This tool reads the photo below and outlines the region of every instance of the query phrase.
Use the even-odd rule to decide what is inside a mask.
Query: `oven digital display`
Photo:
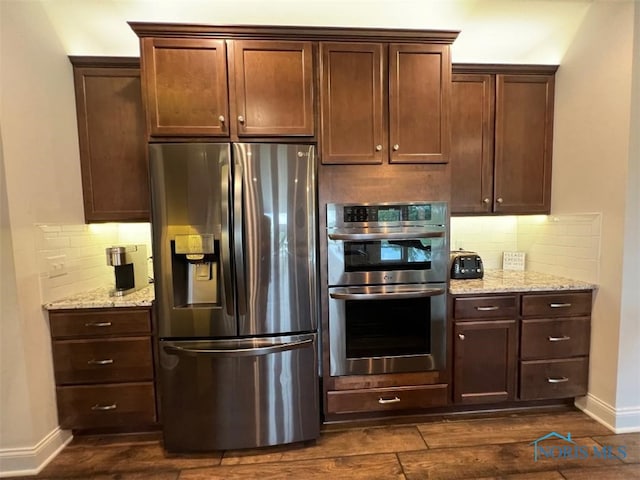
[[[377,213],[377,221],[382,222],[397,221],[401,221],[401,211],[399,208],[383,207],[385,208],[379,207]]]

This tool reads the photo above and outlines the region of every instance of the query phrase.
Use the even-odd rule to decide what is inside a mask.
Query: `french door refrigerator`
[[[272,144],[174,143],[150,145],[150,161],[155,289],[157,310],[160,405],[165,449],[172,453],[257,447],[315,439],[320,431],[317,356],[317,312],[315,151],[312,145]]]

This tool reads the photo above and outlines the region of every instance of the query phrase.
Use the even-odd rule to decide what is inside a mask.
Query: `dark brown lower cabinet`
[[[454,328],[454,402],[459,403],[491,403],[515,399],[516,375],[516,368],[517,324],[515,319],[509,320],[497,320],[456,322]]]
[[[587,394],[592,291],[555,291],[551,292],[520,292],[493,294],[453,296],[450,303],[453,353],[453,401],[457,404],[489,404],[506,401],[527,401],[565,399]]]
[[[55,310],[49,312],[59,423],[62,428],[78,430],[101,428],[116,429],[147,429],[157,422],[151,315],[151,310],[147,307],[104,308],[89,309]]]

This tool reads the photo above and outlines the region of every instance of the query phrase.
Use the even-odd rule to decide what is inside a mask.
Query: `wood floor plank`
[[[293,449],[289,446],[282,446],[263,449],[242,450],[225,452],[222,461],[222,465],[231,465],[296,460],[345,456],[388,453],[425,449],[427,448],[418,430],[413,426],[356,429],[325,433],[314,444],[300,448]]]
[[[67,475],[55,477],[49,477],[45,478],[35,477],[39,480],[177,480],[180,472],[177,469],[176,471],[158,472],[130,472],[107,474],[72,476]],[[25,480],[29,480],[28,476]],[[25,478],[23,476],[20,480]]]
[[[160,443],[156,442],[152,444],[145,443],[138,445],[112,445],[96,447],[77,447],[63,450],[41,473],[41,477],[85,476],[123,472],[151,471],[149,472],[175,471],[185,468],[202,467],[219,465],[221,457],[221,452],[202,455],[187,455],[183,456],[173,455],[169,456],[164,451]]]
[[[505,475],[547,471],[575,467],[599,467],[603,465],[618,465],[622,463],[617,459],[604,460],[591,457],[583,458],[545,458],[539,456],[538,461],[534,461],[534,447],[527,442],[506,444],[474,446],[457,448],[433,449],[416,452],[397,453],[407,479],[463,479],[489,477],[500,477]],[[583,447],[590,451],[599,444],[589,438],[573,439],[577,446]],[[549,440],[543,445],[549,450],[552,446],[563,448],[568,444]]]
[[[475,480],[565,480],[565,476],[564,478],[559,471],[552,470],[548,471],[530,473],[518,474],[506,475],[502,475],[498,477],[483,477]]]
[[[359,480],[371,479],[382,480],[404,480],[404,476],[400,465],[395,454],[382,454],[378,455],[353,456],[345,457],[301,460],[286,462],[225,466],[211,468],[182,470],[178,480],[245,480],[249,479],[272,480],[281,480],[285,478],[312,480],[340,479]]]
[[[515,442],[532,441],[550,432],[554,431],[564,435],[571,433],[572,438],[599,435],[606,435],[611,433],[608,429],[581,412],[565,412],[567,413],[540,415],[516,415],[505,417],[449,421],[425,424],[421,424],[417,426],[429,448],[441,448],[488,444],[495,444]]]
[[[640,463],[640,432],[636,433],[632,433],[602,436],[593,437],[593,439],[601,445],[605,446],[620,447],[625,447],[626,456],[625,458],[621,458],[624,463]]]
[[[560,471],[567,480],[640,480],[640,464],[629,464],[627,465],[620,465],[616,466],[584,469],[564,469]]]

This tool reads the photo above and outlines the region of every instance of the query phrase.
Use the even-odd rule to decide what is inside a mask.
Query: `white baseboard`
[[[592,418],[605,426],[617,434],[636,432],[640,432],[640,406],[615,409],[616,408],[589,393],[587,396],[576,399],[575,403],[576,407]]]
[[[0,450],[0,478],[19,476],[36,475],[71,441],[73,437],[70,431],[61,429],[57,427],[33,447],[26,447]]]

